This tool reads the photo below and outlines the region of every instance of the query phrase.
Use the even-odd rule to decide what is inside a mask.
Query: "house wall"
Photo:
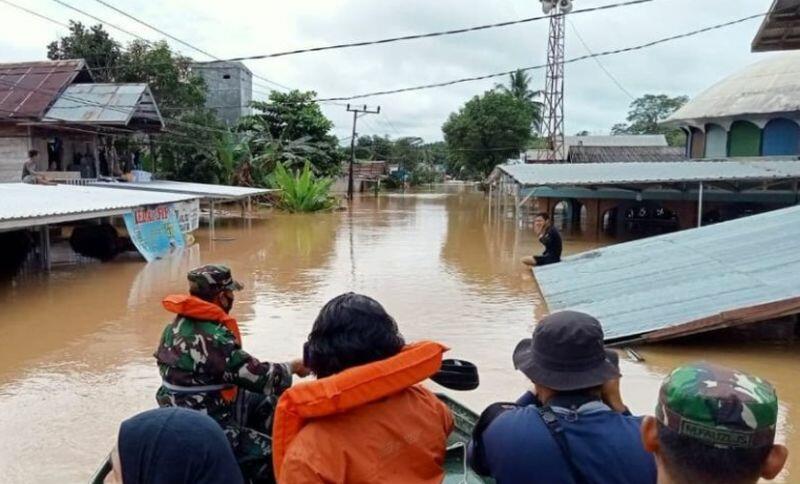
[[[252,74],[239,63],[209,63],[198,67],[193,71],[205,80],[207,89],[206,106],[216,112],[218,119],[230,126],[236,124],[240,117],[251,114],[251,110],[248,106],[252,100]]]

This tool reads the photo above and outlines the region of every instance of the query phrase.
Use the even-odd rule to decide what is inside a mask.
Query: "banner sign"
[[[195,199],[189,201],[176,203],[175,206],[178,216],[181,229],[184,234],[188,234],[195,231],[199,228],[200,210],[199,199]]]
[[[130,237],[136,247],[148,262],[165,257],[176,251],[185,247],[185,240],[180,224],[177,212],[173,204],[169,204],[137,209],[124,215],[124,220]]]

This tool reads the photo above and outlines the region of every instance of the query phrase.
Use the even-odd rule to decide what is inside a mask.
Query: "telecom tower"
[[[564,67],[565,45],[565,14],[569,13],[573,7],[572,0],[541,0],[543,12],[550,15],[550,23],[548,44],[547,67],[544,96],[544,112],[542,132],[548,144],[547,161],[551,162],[562,161],[566,159],[564,132]]]

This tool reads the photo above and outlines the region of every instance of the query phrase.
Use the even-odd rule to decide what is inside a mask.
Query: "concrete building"
[[[249,106],[252,101],[252,72],[241,62],[214,61],[194,64],[191,70],[204,79],[207,89],[206,107],[216,112],[218,119],[228,126],[234,126],[241,117],[250,115],[252,111]]]
[[[715,159],[733,157],[800,156],[800,77],[800,52],[786,52],[763,60],[751,65],[719,82],[697,96],[667,119],[665,124],[681,127],[688,134],[686,151],[692,159]]]

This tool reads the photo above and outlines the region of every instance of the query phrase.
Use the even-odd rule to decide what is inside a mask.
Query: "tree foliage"
[[[482,178],[488,175],[494,167],[510,158],[516,158],[532,139],[531,127],[537,115],[536,109],[529,103],[524,102],[509,93],[497,91],[487,91],[481,96],[475,96],[456,112],[452,113],[442,128],[447,146],[452,158],[451,169],[457,175],[464,178]]]
[[[688,96],[681,96],[671,97],[664,94],[646,94],[631,103],[626,123],[620,123],[612,126],[611,134],[664,134],[671,146],[682,146],[685,142],[685,134],[681,129],[664,127],[660,124],[689,101]]]
[[[79,59],[84,59],[91,70],[93,78],[99,82],[113,82],[115,74],[115,69],[122,55],[122,47],[103,29],[102,25],[96,25],[88,28],[81,23],[72,20],[69,22],[70,28],[70,34],[48,44],[47,49],[47,57],[52,60]]]
[[[508,85],[500,84],[496,84],[496,89],[512,96],[518,100],[531,106],[534,114],[531,128],[535,131],[539,130],[542,120],[543,104],[538,100],[544,93],[540,90],[532,90],[530,87],[531,79],[529,74],[525,71],[521,70],[515,72],[510,74]]]

